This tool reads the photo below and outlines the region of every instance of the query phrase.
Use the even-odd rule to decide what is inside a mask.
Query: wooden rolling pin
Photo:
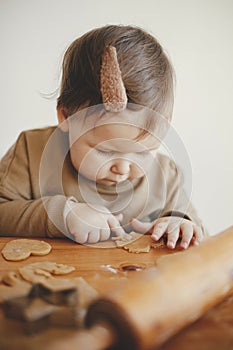
[[[139,350],[154,349],[184,327],[198,319],[203,313],[233,292],[233,227],[217,235],[208,238],[199,246],[192,247],[185,251],[164,256],[157,260],[157,268],[151,271],[139,273],[135,279],[131,279],[123,285],[107,293],[89,307],[86,319],[87,326],[91,327],[89,331],[75,336],[68,344],[78,349],[80,344],[84,344],[85,350],[98,350],[109,349],[126,350],[130,349]],[[58,346],[57,350],[63,349]]]
[[[104,321],[115,331],[117,340],[116,349],[149,349],[159,345],[178,331],[183,327],[199,318],[205,311],[233,292],[233,227],[215,236],[207,238],[200,246],[190,248],[186,251],[165,256],[157,260],[157,270],[141,273],[138,278],[131,280],[119,289],[115,289],[90,306],[87,316],[87,325],[90,326]]]

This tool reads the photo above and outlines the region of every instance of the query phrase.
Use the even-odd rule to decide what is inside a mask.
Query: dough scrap
[[[133,243],[134,242],[143,236],[142,234],[131,231],[127,236],[130,237],[127,239],[126,240],[126,236],[122,236],[112,237],[112,240],[115,241],[116,246],[119,247],[123,247]],[[131,236],[131,239],[128,239],[130,238]]]
[[[75,267],[62,264],[55,263],[55,262],[44,261],[42,262],[38,262],[30,264],[24,266],[19,268],[19,272],[23,279],[29,282],[34,283],[42,283],[48,281],[48,279],[52,279],[54,277],[51,275],[62,275],[67,274],[75,270]]]
[[[11,271],[2,276],[2,277],[0,285],[0,305],[5,301],[12,298],[17,297],[19,297],[27,295],[31,287],[31,284],[23,280],[17,272]]]
[[[7,260],[14,261],[18,261],[27,259],[30,255],[46,255],[50,252],[52,248],[51,245],[43,241],[38,240],[24,239],[16,239],[10,241],[6,244],[2,250],[2,254],[5,259]]]
[[[156,242],[152,240],[150,235],[143,235],[135,232],[131,232],[130,235],[132,236],[132,240],[125,240],[124,238],[118,237],[114,237],[115,242],[117,247],[126,249],[127,250],[131,253],[145,253],[149,252],[152,248],[160,248],[165,246],[165,245],[162,238],[157,242]]]
[[[10,286],[15,286],[22,283],[23,279],[22,281],[21,277],[18,272],[13,271],[9,271],[9,272],[2,276],[2,282],[7,285]]]

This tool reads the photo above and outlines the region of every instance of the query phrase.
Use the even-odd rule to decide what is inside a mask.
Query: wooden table
[[[40,257],[32,256],[26,260],[19,262],[8,262],[0,255],[0,276],[9,271],[15,270],[19,267],[38,261],[50,261],[74,266],[77,269],[66,277],[71,277],[81,276],[101,293],[105,287],[103,280],[130,278],[137,273],[136,271],[124,272],[119,269],[120,265],[124,263],[130,265],[137,264],[148,267],[154,266],[158,257],[165,254],[173,254],[168,248],[152,249],[149,253],[133,254],[122,249],[104,248],[96,248],[83,245],[79,245],[69,240],[55,240],[43,239],[52,245],[52,251],[46,256]],[[232,296],[208,312],[199,320],[182,331],[163,345],[160,349],[167,350],[221,350],[229,350],[233,349],[233,296]],[[65,340],[68,349],[69,340],[73,337],[75,331],[70,329],[59,329],[51,328],[44,332],[31,336],[26,335],[21,331],[20,322],[4,318],[2,310],[0,308],[0,350],[37,350],[44,349],[49,350],[54,348],[53,345],[54,339],[63,341]],[[0,251],[7,242],[12,238],[0,238]]]

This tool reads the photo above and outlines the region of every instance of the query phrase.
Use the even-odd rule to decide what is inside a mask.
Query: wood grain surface
[[[122,249],[114,248],[111,242],[104,247],[79,245],[69,240],[59,240],[43,239],[52,245],[52,251],[47,256],[31,256],[25,260],[17,262],[6,261],[1,254],[0,259],[0,277],[9,271],[13,271],[27,264],[40,261],[49,261],[75,266],[75,271],[66,276],[70,278],[81,276],[100,293],[113,284],[124,283],[125,278],[130,278],[135,275],[138,271],[124,271],[121,266],[134,265],[149,268],[155,266],[157,257],[167,254],[171,254],[174,252],[166,248],[153,249],[148,253],[134,254]],[[229,350],[233,349],[233,297],[229,297],[228,299],[206,313],[203,317],[193,324],[180,332],[164,344],[160,349],[167,350],[195,350]],[[51,328],[41,333],[31,336],[25,335],[20,322],[15,320],[6,319],[0,308],[0,350],[36,350],[43,349],[50,350],[62,348],[62,344],[67,344],[68,348],[73,350],[80,339],[81,333],[71,329],[59,328]],[[13,238],[0,238],[0,251],[4,245]]]

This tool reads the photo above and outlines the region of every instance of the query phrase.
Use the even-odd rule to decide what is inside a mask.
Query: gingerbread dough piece
[[[74,266],[70,266],[62,264],[58,264],[54,262],[37,262],[35,263],[29,264],[19,268],[19,272],[23,279],[29,282],[34,283],[43,283],[54,277],[51,275],[62,275],[67,274],[75,270]]]
[[[127,240],[127,241],[119,237],[114,238],[117,247],[123,248],[127,250],[132,253],[144,253],[149,252],[151,248],[155,248],[164,247],[164,243],[162,239],[157,242],[156,242],[152,240],[150,235],[143,235],[135,232],[131,232],[130,235],[132,236],[132,240],[131,241]]]
[[[143,236],[142,235],[142,234],[137,233],[132,231],[128,235],[129,238],[127,239],[123,236],[112,237],[112,240],[115,241],[116,246],[119,247],[124,247],[130,244],[131,244],[136,241]]]
[[[18,261],[23,260],[27,258],[31,255],[47,255],[51,250],[52,249],[51,245],[43,241],[27,239],[17,239],[11,241],[6,244],[2,251],[2,253],[3,257],[7,260],[14,261]]]
[[[21,282],[25,282],[21,277],[18,272],[13,271],[9,271],[9,272],[2,276],[2,282],[7,285],[12,287],[17,286],[17,285],[23,283]]]
[[[31,287],[31,284],[27,282],[20,278],[19,274],[13,271],[9,272],[3,276],[0,285],[0,304],[7,300],[15,297],[19,297],[27,295]]]

